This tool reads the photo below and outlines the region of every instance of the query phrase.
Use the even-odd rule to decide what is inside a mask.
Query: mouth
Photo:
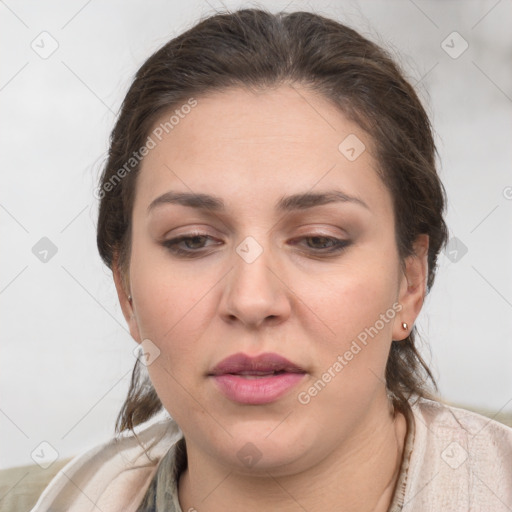
[[[265,353],[255,357],[251,357],[239,352],[223,360],[212,369],[207,375],[215,382],[217,390],[221,392],[224,396],[232,401],[240,404],[259,405],[270,403],[275,401],[285,394],[305,377],[307,371],[278,354],[270,353]]]
[[[254,357],[242,353],[238,353],[224,359],[213,368],[208,375],[219,375],[230,374],[252,376],[266,376],[281,373],[306,373],[301,367],[278,354],[272,353],[264,353]]]

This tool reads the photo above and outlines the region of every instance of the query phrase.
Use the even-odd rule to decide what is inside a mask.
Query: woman
[[[253,9],[212,16],[166,44],[142,65],[122,105],[99,189],[98,249],[111,270],[122,308],[132,336],[141,348],[128,396],[115,427],[123,435],[74,459],[49,486],[33,510],[295,511],[508,510],[512,508],[512,429],[468,411],[449,407],[435,399],[432,374],[416,349],[414,323],[435,278],[437,256],[446,242],[445,192],[436,171],[434,144],[429,120],[414,91],[384,51],[349,28],[327,18],[304,12],[276,15]],[[162,410],[172,417],[144,424]]]

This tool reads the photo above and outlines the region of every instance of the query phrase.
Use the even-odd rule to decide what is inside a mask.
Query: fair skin
[[[136,186],[130,266],[126,276],[114,265],[114,277],[122,309],[136,343],[149,338],[161,354],[147,369],[162,403],[183,430],[187,445],[188,467],[178,480],[181,509],[213,512],[229,510],[332,511],[385,511],[389,507],[398,475],[407,428],[404,416],[391,414],[385,387],[385,368],[391,341],[404,339],[410,333],[402,328],[402,321],[412,326],[423,305],[427,267],[428,236],[420,235],[416,242],[414,255],[406,259],[406,271],[402,274],[394,234],[394,217],[391,195],[377,174],[370,138],[322,97],[303,88],[283,86],[255,93],[237,88],[197,98],[198,104],[144,157]],[[261,405],[235,403],[221,393],[207,372],[225,357],[241,352],[253,356],[266,352],[277,353],[306,369],[301,381],[278,399]],[[396,302],[402,307],[350,361],[306,405],[298,400],[349,348],[359,334],[377,322]],[[290,211],[276,211],[276,203],[287,195],[341,190],[364,201],[367,207],[355,202],[336,202]],[[155,198],[170,191],[211,194],[225,200],[225,210],[212,212],[169,202],[146,211]],[[349,161],[337,148],[349,134],[356,134],[367,148],[355,161]],[[208,237],[179,243],[180,248],[196,255],[190,258],[173,254],[161,242],[197,232]],[[264,251],[249,264],[235,249],[250,235]],[[261,458],[250,468],[237,455],[249,441],[256,447]],[[328,253],[332,243],[318,236],[351,241],[342,251]]]

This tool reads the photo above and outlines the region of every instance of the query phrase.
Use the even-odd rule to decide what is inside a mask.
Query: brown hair
[[[103,261],[112,270],[116,260],[124,277],[128,274],[131,243],[131,218],[139,160],[131,158],[144,145],[155,122],[162,114],[196,96],[232,87],[274,87],[285,83],[302,85],[322,94],[370,135],[375,146],[380,176],[392,195],[394,208],[396,241],[402,267],[406,256],[413,253],[413,242],[418,234],[429,234],[427,294],[434,282],[437,258],[447,239],[447,229],[443,217],[447,195],[436,171],[436,151],[430,121],[416,93],[387,52],[352,29],[331,19],[308,12],[272,13],[258,9],[244,9],[229,13],[218,13],[201,21],[154,53],[139,69],[127,93],[111,136],[108,158],[101,177],[97,245]],[[433,375],[415,347],[416,327],[405,340],[392,342],[386,369],[387,387],[397,409],[407,411],[413,396],[431,397],[428,382],[437,388]],[[129,393],[116,421],[116,432],[122,432],[146,421],[164,408],[138,359],[133,370]]]

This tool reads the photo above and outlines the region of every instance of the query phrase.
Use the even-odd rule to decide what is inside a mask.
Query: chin
[[[222,444],[218,456],[224,459],[226,464],[236,467],[239,472],[255,475],[259,473],[266,474],[270,473],[275,475],[291,473],[300,470],[300,466],[305,463],[305,456],[310,451],[307,447],[315,444],[312,439],[307,440],[304,434],[310,429],[301,429],[299,425],[290,425],[273,421],[256,420],[247,422],[240,422],[236,425],[231,425],[229,431],[232,436],[226,442]]]

